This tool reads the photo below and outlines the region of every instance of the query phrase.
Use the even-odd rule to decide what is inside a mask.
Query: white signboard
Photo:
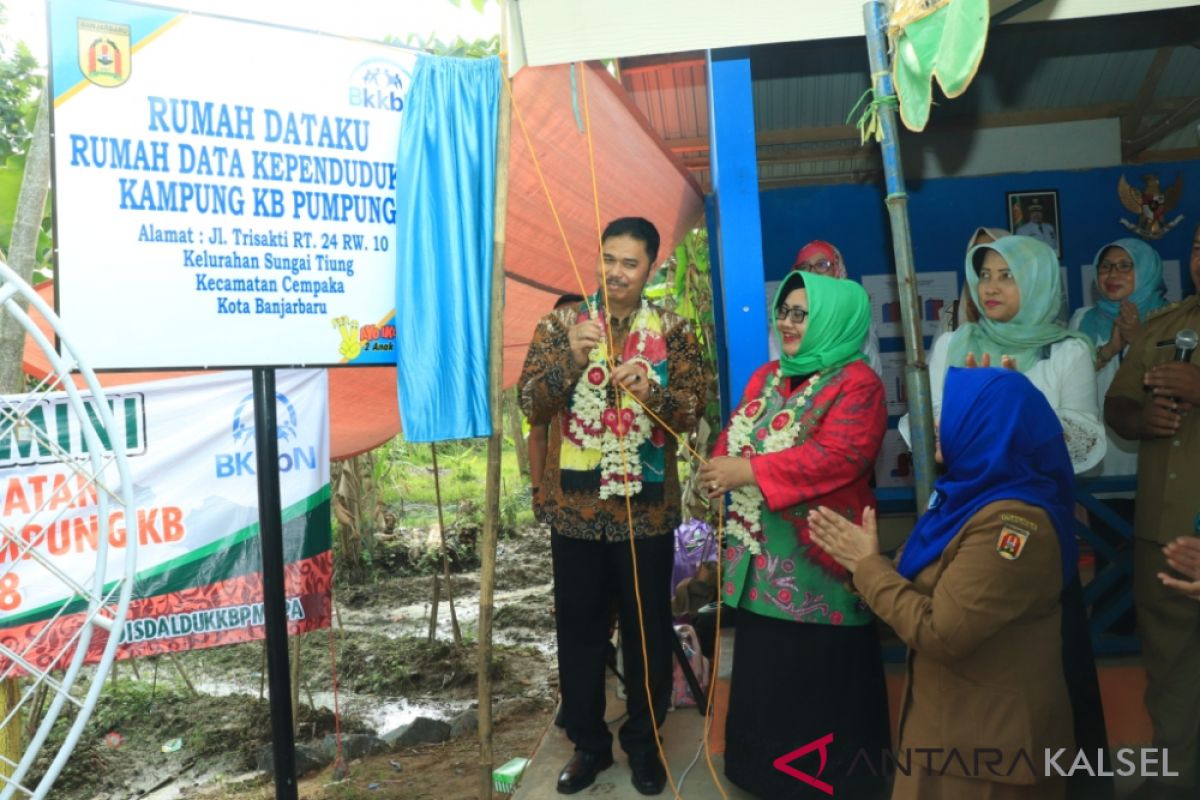
[[[54,192],[58,253],[58,311],[70,328],[87,341],[89,363],[100,369],[124,369],[394,363],[395,161],[406,97],[416,56],[408,50],[303,31],[111,0],[50,0],[51,86],[54,99]]]

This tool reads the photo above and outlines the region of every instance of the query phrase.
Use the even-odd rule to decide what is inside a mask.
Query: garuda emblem
[[[1144,187],[1140,190],[1133,187],[1121,176],[1118,187],[1118,193],[1122,203],[1129,211],[1137,215],[1136,223],[1120,218],[1120,224],[1144,239],[1153,240],[1160,239],[1183,220],[1184,215],[1180,214],[1168,222],[1166,215],[1178,205],[1183,189],[1182,175],[1177,176],[1175,182],[1164,191],[1160,186],[1158,175],[1148,174],[1144,176]]]

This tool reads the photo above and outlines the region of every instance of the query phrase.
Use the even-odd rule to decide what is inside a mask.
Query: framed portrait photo
[[[1057,190],[1030,190],[1005,193],[1010,234],[1034,237],[1052,248],[1061,260],[1062,255],[1060,215],[1059,210],[1059,196]]]

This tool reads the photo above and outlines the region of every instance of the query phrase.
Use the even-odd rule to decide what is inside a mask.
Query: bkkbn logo
[[[234,413],[231,434],[235,444],[244,449],[240,452],[219,454],[215,457],[217,478],[239,477],[245,475],[255,476],[255,451],[251,448],[255,445],[256,430],[253,399],[253,393],[242,398]],[[289,442],[299,437],[297,413],[287,396],[276,392],[276,417],[277,439],[281,442]],[[283,473],[300,469],[316,470],[317,466],[315,447],[310,445],[306,448],[296,445],[289,451],[281,451],[278,455],[279,471]]]
[[[372,58],[358,64],[351,72],[349,83],[349,103],[352,107],[397,112],[401,112],[404,107],[404,94],[409,76],[408,70],[395,63],[381,58]]]

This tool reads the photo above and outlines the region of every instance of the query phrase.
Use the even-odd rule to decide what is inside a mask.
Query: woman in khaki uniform
[[[936,460],[947,467],[896,564],[880,554],[874,515],[868,508],[859,527],[824,506],[809,513],[814,540],[851,572],[857,592],[909,647],[908,680],[902,705],[894,798],[967,800],[1063,798],[1066,782],[1046,762],[1047,754],[1067,748],[1055,761],[1066,771],[1074,759],[1071,711],[1062,666],[1059,598],[1064,582],[1073,577],[1076,560],[1072,513],[1073,473],[1059,421],[1043,395],[1019,372],[990,368],[950,368],[946,383]]]

